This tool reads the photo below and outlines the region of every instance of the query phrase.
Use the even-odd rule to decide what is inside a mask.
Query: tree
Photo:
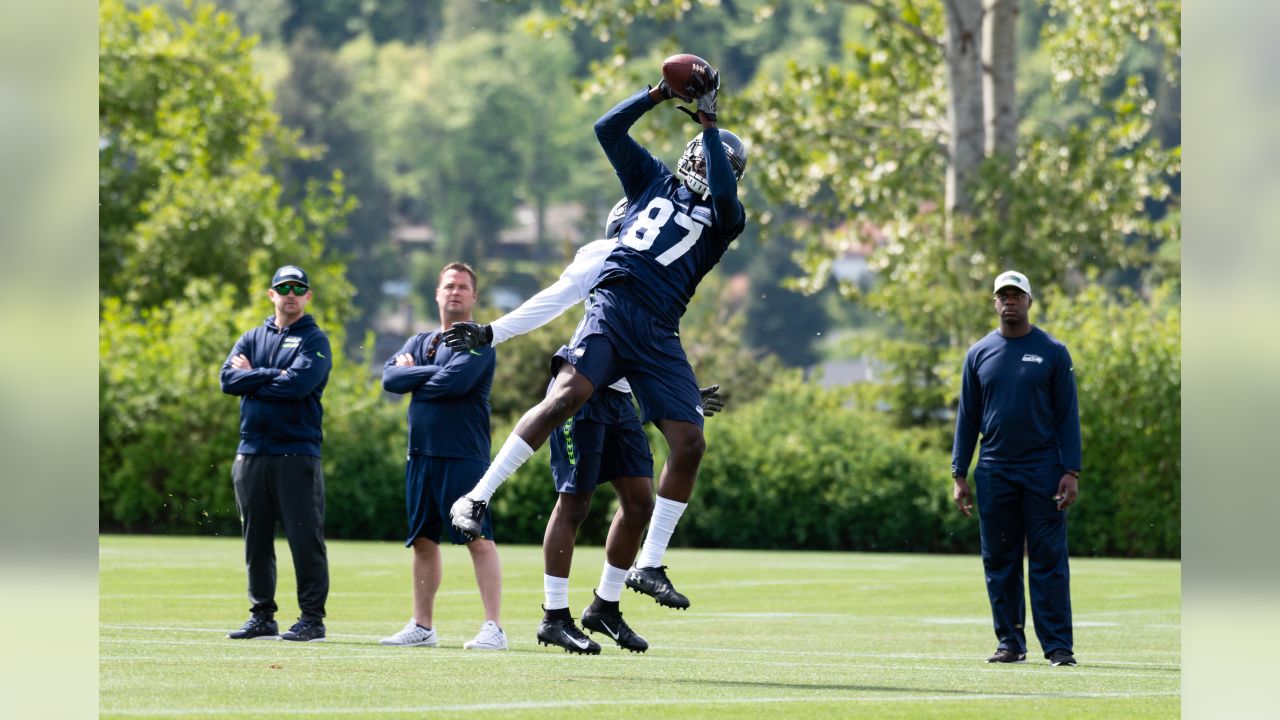
[[[889,367],[885,396],[902,424],[930,423],[943,414],[955,395],[942,379],[962,348],[989,325],[990,318],[972,313],[967,300],[982,292],[998,270],[1016,266],[1032,274],[1040,287],[1075,291],[1088,279],[1151,266],[1150,248],[1177,239],[1176,215],[1151,210],[1172,202],[1181,151],[1163,145],[1153,131],[1153,84],[1176,81],[1180,39],[1178,3],[1159,0],[1119,0],[1113,3],[1052,0],[1041,33],[1060,98],[1094,101],[1088,114],[1022,129],[1015,92],[1017,7],[1003,0],[852,0],[829,9],[835,17],[861,19],[862,30],[847,37],[845,55],[790,63],[781,76],[762,76],[752,83],[726,75],[721,122],[740,126],[755,147],[751,177],[768,202],[801,211],[763,213],[750,219],[763,225],[766,237],[790,234],[808,249],[803,266],[813,288],[822,287],[835,256],[866,240],[877,244],[870,263],[882,281],[867,294],[846,286],[842,291],[893,320],[900,332],[875,349]],[[601,29],[601,35],[622,35],[628,16],[682,21],[717,2],[567,1],[566,18]],[[1154,78],[1115,75],[1134,52],[1154,52],[1161,70]],[[756,21],[770,23],[782,2],[756,4]],[[811,238],[815,223],[845,229]]]
[[[210,278],[247,290],[261,287],[263,267],[284,262],[312,263],[308,269],[320,274],[321,238],[340,223],[349,206],[338,174],[310,184],[293,207],[281,203],[281,187],[274,173],[283,162],[307,155],[270,109],[268,96],[256,78],[248,55],[253,43],[241,35],[230,16],[207,5],[195,5],[188,19],[173,19],[156,6],[130,11],[120,0],[103,0],[99,7],[99,175],[100,179],[99,254],[101,296],[121,296],[134,309],[151,307],[179,294],[191,279]],[[334,285],[336,306],[346,293]]]

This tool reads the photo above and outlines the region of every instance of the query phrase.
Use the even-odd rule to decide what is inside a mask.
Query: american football
[[[711,67],[707,62],[698,56],[686,53],[681,53],[669,57],[663,62],[662,75],[675,94],[685,101],[691,101],[695,98],[689,97],[687,89],[695,73],[705,77]]]

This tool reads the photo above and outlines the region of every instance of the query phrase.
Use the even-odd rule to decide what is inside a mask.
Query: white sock
[[[471,499],[488,502],[499,486],[536,452],[521,438],[513,432],[509,436],[488,469],[474,488],[465,495]]]
[[[597,596],[606,601],[619,602],[623,589],[624,581],[627,569],[614,567],[605,561],[599,585],[595,591]]]
[[[656,502],[647,536],[639,555],[635,562],[635,567],[639,568],[659,566],[674,530],[687,505],[658,496]]]
[[[544,574],[544,590],[545,600],[544,609],[549,610],[568,608],[568,591],[569,579]]]

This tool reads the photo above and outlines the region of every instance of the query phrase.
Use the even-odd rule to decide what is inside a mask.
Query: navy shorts
[[[653,460],[646,436],[639,421],[629,395],[606,387],[598,391],[578,412],[551,435],[551,469],[557,492],[572,494],[591,494],[598,485],[624,477],[653,477]]]
[[[614,287],[593,290],[592,302],[571,343],[555,355],[572,365],[600,390],[624,377],[628,380],[641,409],[643,423],[666,419],[692,423],[702,427],[704,422],[697,381],[678,336],[678,329],[655,320],[650,313],[634,301],[614,293]]]
[[[449,517],[449,509],[456,500],[476,485],[487,469],[487,463],[469,459],[437,457],[411,453],[406,463],[406,503],[409,533],[405,545],[410,547],[415,539],[421,537],[440,544],[445,531],[453,544],[466,544],[466,537],[452,526]],[[482,522],[482,537],[493,539],[493,524],[487,507]]]

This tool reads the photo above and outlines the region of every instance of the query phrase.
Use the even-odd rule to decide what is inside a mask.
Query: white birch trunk
[[[1010,167],[1014,163],[1017,146],[1016,78],[1017,64],[1016,28],[1018,13],[1017,0],[991,0],[984,21],[983,46],[984,84],[984,106],[986,130],[985,150],[988,156],[1003,156]]]
[[[946,0],[947,16],[947,59],[949,75],[949,103],[948,114],[951,132],[949,146],[950,161],[946,181],[947,235],[953,238],[953,218],[957,215],[970,215],[972,210],[971,183],[983,158],[985,137],[983,99],[982,43],[983,6],[982,0]]]

